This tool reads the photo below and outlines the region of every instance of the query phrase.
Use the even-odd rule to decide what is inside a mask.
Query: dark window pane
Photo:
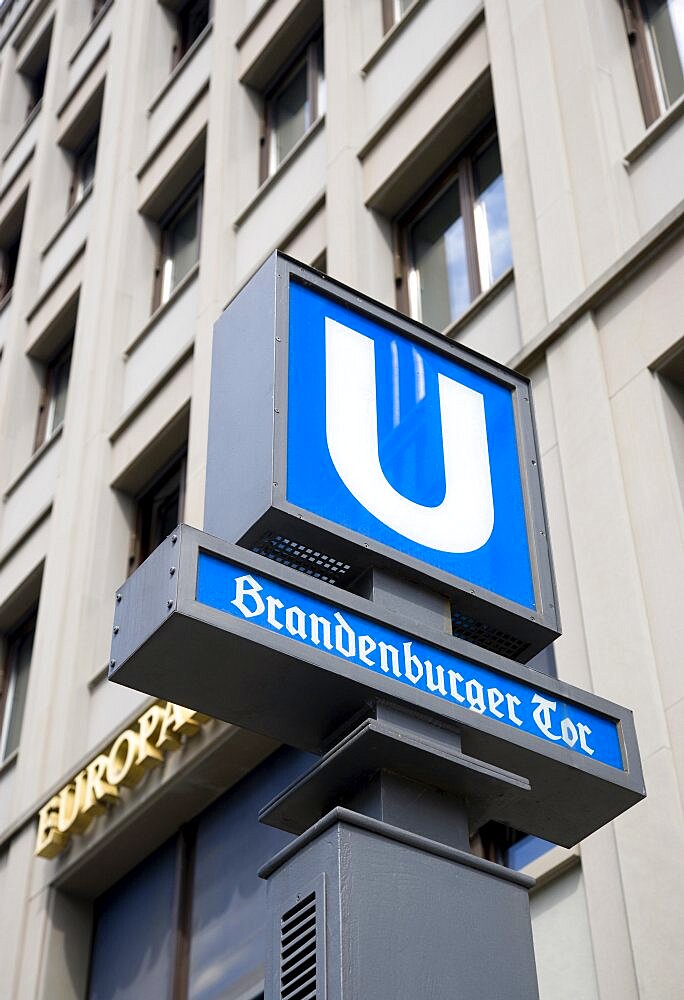
[[[266,884],[256,876],[257,869],[291,839],[287,834],[258,823],[258,810],[314,762],[310,755],[286,749],[277,752],[216,803],[200,820],[197,833],[195,871],[192,904],[192,922],[188,1000],[214,1000],[241,995],[252,987],[256,990],[263,975],[266,941]]]
[[[147,859],[97,901],[88,1000],[140,1000],[144,998],[170,998],[176,945],[175,928],[176,840],[171,840]]]
[[[139,498],[140,524],[140,542],[139,561],[141,562],[165,539],[182,518],[182,498],[185,476],[185,457],[183,456],[172,465],[149,490]]]
[[[684,0],[643,0],[643,9],[648,31],[648,40],[651,58],[654,65],[654,74],[663,107],[668,107],[684,93]]]
[[[443,329],[467,307],[471,299],[468,277],[464,229],[457,183],[455,179],[413,225],[410,231],[410,250],[413,269],[412,280],[412,311],[427,325],[439,330]]]
[[[310,118],[307,82],[308,78],[306,62],[302,62],[282,88],[272,99],[271,110],[271,123],[272,133],[270,170],[274,170],[293,148],[309,127]]]
[[[485,291],[512,265],[512,259],[505,194],[498,145],[494,140],[486,148],[475,160],[474,165],[475,199],[474,204],[474,216],[481,290]]]
[[[19,745],[25,705],[34,636],[34,628],[24,629],[15,640],[10,640],[7,663],[8,667],[7,680],[8,689],[5,701],[4,718],[0,734],[1,759],[5,759],[17,749]]]
[[[210,0],[193,0],[187,3],[178,14],[178,33],[179,41],[177,58],[181,58],[195,42],[209,22],[210,12]]]

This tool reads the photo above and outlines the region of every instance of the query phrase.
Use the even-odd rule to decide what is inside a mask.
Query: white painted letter
[[[261,615],[265,609],[264,603],[259,593],[263,588],[254,578],[249,575],[245,575],[236,579],[236,597],[231,601],[246,618],[250,618]],[[254,603],[252,607],[248,607],[245,603],[245,597],[252,599]]]
[[[375,666],[374,661],[369,658],[369,654],[375,650],[377,645],[375,641],[366,635],[361,635],[358,640],[359,659],[370,667]]]
[[[286,627],[288,632],[293,636],[298,635],[303,639],[307,639],[305,628],[305,616],[303,611],[297,605],[286,609]]]
[[[337,611],[334,616],[339,624],[335,628],[335,646],[337,650],[347,657],[354,657],[356,653],[356,638],[355,634],[341,614]]]
[[[282,630],[283,624],[277,620],[275,614],[276,608],[283,608],[284,606],[282,601],[269,595],[266,599],[267,611],[267,620],[269,624],[278,630]]]
[[[532,703],[538,705],[533,711],[533,717],[537,725],[543,734],[553,741],[557,741],[561,739],[560,735],[554,735],[551,731],[551,712],[556,710],[556,702],[545,698],[539,694],[535,694],[532,698]]]

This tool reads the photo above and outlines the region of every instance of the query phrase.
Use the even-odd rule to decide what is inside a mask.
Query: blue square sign
[[[470,366],[305,285],[292,280],[289,295],[289,331],[287,449],[287,502],[525,608],[537,608],[524,499],[513,387],[485,371]]]

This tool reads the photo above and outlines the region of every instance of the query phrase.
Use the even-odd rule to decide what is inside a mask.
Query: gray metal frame
[[[389,609],[301,574],[230,543],[184,525],[168,538],[122,587],[116,605],[110,680],[180,703],[292,745],[320,753],[326,750],[342,731],[370,714],[372,705],[382,699],[428,714],[433,720],[459,728],[464,754],[529,779],[532,788],[502,803],[497,819],[570,847],[642,798],[645,792],[632,713],[625,708],[492,653],[480,650],[443,632],[431,630]],[[623,772],[431,696],[321,651],[196,602],[197,563],[200,550],[225,558],[253,572],[315,595],[339,608],[353,612],[534,686],[554,698],[565,699],[615,719],[620,727],[625,768]]]
[[[419,323],[276,251],[227,307],[215,326],[213,355],[204,526],[211,533],[252,549],[269,530],[345,561],[362,573],[372,567],[392,569],[403,577],[447,595],[462,614],[519,639],[526,647],[517,658],[525,662],[560,635],[560,625],[529,379],[438,334]],[[529,609],[290,503],[287,499],[288,364],[289,352],[289,287],[295,280],[399,333],[510,388],[513,394],[530,557],[534,582],[536,610]]]

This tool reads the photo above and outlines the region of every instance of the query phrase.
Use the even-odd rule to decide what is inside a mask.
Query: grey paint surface
[[[461,613],[518,638],[527,646],[518,657],[525,661],[561,634],[529,383],[529,379],[446,338],[413,320],[276,251],[224,311],[215,328],[206,480],[204,529],[252,549],[270,531],[348,562],[357,576],[372,567],[394,570],[408,579],[449,596]],[[289,286],[295,280],[385,326],[510,388],[513,397],[536,607],[532,611],[290,503],[287,498],[287,415],[289,332]]]
[[[268,900],[272,921],[267,962],[266,999],[277,1000],[282,996],[280,976],[281,916],[314,889],[319,909],[316,931],[318,1000],[482,1000],[535,1000],[538,996],[526,880],[500,867],[475,860],[464,852],[443,847],[425,838],[406,837],[386,823],[370,822],[346,810],[335,810],[323,821],[313,837],[304,837],[261,871],[268,879]]]
[[[173,553],[178,599],[166,607],[170,565],[151,558],[121,587],[122,599],[116,606],[117,633],[113,636],[111,680],[194,708],[303,749],[322,752],[341,729],[381,698],[411,707],[460,727],[463,753],[528,779],[532,790],[501,804],[500,820],[568,847],[574,844],[641,799],[645,794],[632,713],[622,707],[481,649],[474,658],[472,646],[440,632],[414,626],[407,630],[414,636],[525,681],[556,698],[580,704],[617,719],[622,733],[625,771],[617,770],[403,685],[315,649],[198,603],[195,599],[197,559],[200,548],[266,576],[306,590],[335,604],[407,632],[406,620],[388,610],[310,578],[184,525],[178,529],[180,554]],[[142,635],[137,624],[149,613],[150,633]],[[128,593],[133,586],[146,608],[129,600]],[[157,627],[160,601],[166,608],[166,619]]]

